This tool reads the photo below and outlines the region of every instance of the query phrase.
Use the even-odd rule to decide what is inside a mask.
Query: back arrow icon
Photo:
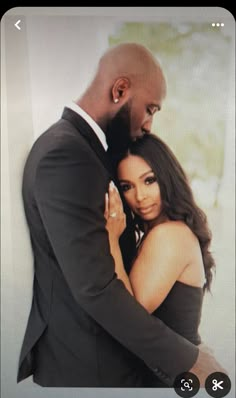
[[[14,24],[17,29],[20,30],[21,30],[21,27],[19,25],[21,21],[22,20],[19,20]]]

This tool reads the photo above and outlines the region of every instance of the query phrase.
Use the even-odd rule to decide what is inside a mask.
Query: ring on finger
[[[116,212],[113,212],[109,214],[109,217],[114,218],[118,215],[117,214]]]

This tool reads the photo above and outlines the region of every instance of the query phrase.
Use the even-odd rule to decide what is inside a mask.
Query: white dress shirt
[[[95,121],[91,118],[91,116],[86,113],[81,107],[74,102],[72,101],[70,104],[66,105],[66,107],[71,109],[82,117],[88,123],[95,133],[106,151],[108,147],[105,134]]]

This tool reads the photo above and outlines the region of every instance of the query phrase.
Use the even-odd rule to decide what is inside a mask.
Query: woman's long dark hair
[[[131,143],[127,151],[118,158],[117,163],[131,154],[141,157],[148,163],[155,175],[160,188],[162,203],[162,212],[171,220],[183,221],[188,226],[198,239],[202,254],[205,271],[206,282],[203,289],[210,291],[213,273],[215,266],[215,262],[209,250],[212,236],[208,226],[207,218],[204,212],[199,208],[195,202],[191,188],[186,175],[178,160],[171,150],[160,138],[153,134],[146,134],[143,138]],[[136,214],[134,218],[135,227],[142,231],[142,221]]]

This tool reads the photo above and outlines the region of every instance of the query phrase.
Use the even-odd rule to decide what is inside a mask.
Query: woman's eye
[[[145,179],[145,183],[148,185],[153,183],[157,181],[155,176],[151,176],[153,177],[148,177]]]
[[[130,185],[128,184],[121,184],[121,191],[124,192],[128,191],[130,189]]]

